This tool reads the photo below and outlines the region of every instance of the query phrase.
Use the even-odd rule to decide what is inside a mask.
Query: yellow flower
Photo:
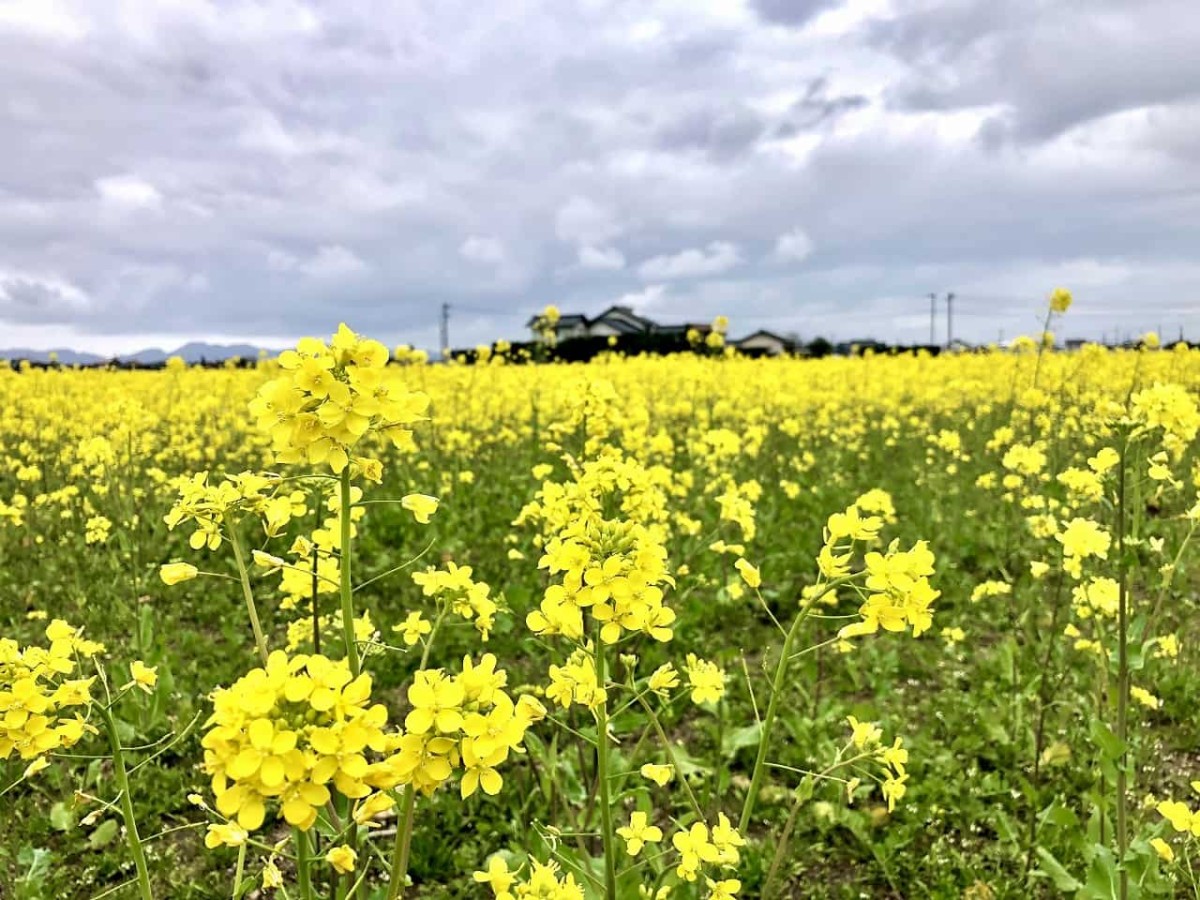
[[[372,821],[380,814],[394,807],[395,801],[388,793],[376,792],[358,804],[354,812],[353,817],[358,824],[368,826],[377,825]]]
[[[1169,863],[1174,861],[1175,855],[1172,847],[1166,841],[1161,838],[1152,838],[1149,842],[1159,857],[1163,860]]]
[[[402,498],[401,503],[403,508],[412,512],[416,521],[420,524],[429,524],[431,518],[438,508],[439,502],[437,498],[423,494],[415,493],[406,495]]]
[[[646,763],[640,769],[641,776],[653,781],[661,787],[665,786],[674,776],[674,769],[671,765]]]
[[[160,567],[160,579],[168,585],[174,585],[197,577],[198,573],[197,567],[189,563],[178,562],[165,564]]]
[[[741,882],[736,879],[729,879],[718,881],[708,878],[706,882],[710,892],[708,896],[707,900],[735,900],[737,892],[741,889]]]
[[[712,663],[698,658],[693,654],[687,654],[685,667],[691,689],[691,699],[695,704],[713,703],[717,702],[724,696],[726,675],[719,667]]]
[[[859,722],[854,716],[850,716],[846,719],[852,730],[851,742],[856,747],[861,749],[871,745],[878,744],[882,737],[882,729],[877,724],[869,722]]]
[[[247,831],[235,823],[224,823],[222,824],[209,824],[207,830],[205,838],[205,844],[210,850],[220,846],[237,847],[245,843],[249,836]]]
[[[738,571],[745,582],[749,587],[756,589],[761,585],[761,578],[759,570],[744,558],[739,558],[735,563],[735,567]]]
[[[1139,686],[1130,686],[1130,697],[1148,709],[1158,709],[1162,704],[1162,700],[1151,693],[1151,692]]]
[[[631,856],[637,856],[646,843],[656,843],[662,840],[663,834],[660,828],[648,823],[646,812],[636,811],[631,814],[629,825],[617,829],[617,833],[625,840],[627,853]]]
[[[131,684],[136,686],[140,689],[147,693],[151,693],[158,679],[157,672],[157,667],[146,666],[141,660],[135,660],[130,665],[131,673],[133,680]]]
[[[680,685],[679,674],[672,663],[668,662],[657,668],[651,675],[648,681],[648,687],[657,693],[664,693]]]
[[[284,887],[284,880],[281,872],[273,860],[268,860],[264,867],[262,874],[262,886],[264,890],[272,890]]]
[[[339,873],[346,874],[353,872],[357,861],[357,854],[355,850],[346,845],[340,845],[329,850],[325,857],[326,861]]]
[[[897,802],[903,798],[906,792],[906,787],[905,783],[909,776],[905,773],[889,775],[882,784],[882,791],[888,805],[888,812],[894,811]]]
[[[1171,825],[1178,832],[1188,832],[1200,827],[1200,815],[1193,813],[1187,805],[1180,801],[1165,800],[1158,803],[1155,808]]]
[[[393,631],[402,633],[404,643],[408,646],[412,646],[419,642],[422,636],[431,632],[432,626],[430,622],[424,618],[419,611],[410,611],[403,623],[393,626]]]
[[[493,854],[488,860],[486,870],[475,871],[472,876],[475,883],[488,884],[496,898],[504,898],[511,897],[509,890],[517,880],[517,876],[510,872],[504,858],[498,854]]]
[[[1049,300],[1050,309],[1055,313],[1061,314],[1066,312],[1072,304],[1072,295],[1070,291],[1061,287],[1057,287],[1051,294]]]

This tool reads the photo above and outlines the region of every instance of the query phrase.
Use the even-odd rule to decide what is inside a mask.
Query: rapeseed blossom
[[[0,761],[15,755],[23,760],[37,760],[57,750],[73,747],[87,734],[98,731],[85,718],[95,678],[70,677],[76,674],[77,658],[90,658],[104,652],[103,646],[84,638],[81,630],[55,618],[45,629],[44,634],[49,644],[21,646],[9,638],[0,639]]]
[[[352,453],[370,461],[371,457],[357,453],[361,441],[375,434],[385,438],[402,451],[414,449],[412,426],[423,418],[429,399],[424,393],[408,390],[393,370],[388,369],[389,352],[380,342],[359,337],[343,323],[328,344],[312,337],[301,340],[295,349],[282,352],[277,362],[283,374],[263,386],[249,408],[260,429],[270,434],[277,463],[306,463],[311,466],[327,465],[337,475],[350,464]]]

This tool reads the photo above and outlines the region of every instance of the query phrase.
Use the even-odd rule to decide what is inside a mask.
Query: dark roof
[[[589,324],[586,316],[581,314],[568,314],[566,315],[561,315],[557,323],[558,325],[567,324],[583,323],[585,325]],[[533,327],[543,320],[542,314],[537,314],[530,317],[526,324],[526,327]]]
[[[786,345],[795,344],[794,340],[765,329],[759,329],[733,342],[737,345],[753,338],[761,336],[771,338],[777,340]]]
[[[591,322],[607,319],[612,314],[617,314],[622,318],[636,324],[640,324],[644,330],[649,330],[656,327],[656,323],[649,319],[635,313],[631,307],[619,305],[613,305],[592,319]]]

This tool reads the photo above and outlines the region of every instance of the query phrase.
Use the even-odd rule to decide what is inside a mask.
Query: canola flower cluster
[[[84,716],[91,701],[91,689],[96,677],[76,678],[79,659],[89,659],[103,652],[104,646],[82,637],[82,631],[57,618],[45,628],[46,646],[21,646],[9,638],[0,639],[0,761],[16,756],[23,760],[37,760],[54,751],[74,747],[86,734],[97,732]]]
[[[367,480],[379,481],[383,473],[377,458],[353,454],[363,439],[373,433],[385,438],[398,450],[413,451],[412,425],[422,419],[429,402],[426,394],[408,390],[388,365],[390,353],[380,342],[361,338],[342,323],[329,344],[314,338],[302,340],[296,349],[283,352],[277,362],[283,373],[263,386],[249,408],[260,429],[270,434],[276,462],[326,465],[338,475],[352,462]]]
[[[908,550],[900,550],[898,540],[893,540],[884,551],[870,550],[865,553],[863,561],[865,577],[860,591],[864,599],[858,611],[861,619],[841,628],[838,636],[844,640],[877,633],[880,629],[892,632],[910,631],[917,638],[932,625],[932,603],[941,595],[928,581],[934,573],[935,558],[926,541],[918,541]],[[817,557],[818,571],[827,582],[852,577],[855,552],[859,545],[869,546],[878,541],[881,529],[895,514],[889,495],[877,490],[862,497],[843,511],[829,516],[824,529],[824,543]]]
[[[410,784],[428,794],[450,779],[454,772],[461,769],[460,792],[464,799],[480,789],[492,796],[500,791],[504,781],[497,768],[515,751],[520,750],[526,731],[545,716],[545,708],[534,696],[522,695],[515,702],[506,690],[507,676],[493,654],[484,654],[477,664],[465,656],[460,673],[451,676],[438,669],[417,671],[407,693],[411,709],[404,720],[405,732],[393,743],[397,752],[387,766],[397,775],[397,783]]]
[[[528,614],[525,624],[538,635],[561,635],[573,641],[583,641],[585,634],[596,630],[604,644],[616,644],[627,633],[643,633],[661,642],[671,640],[676,614],[665,602],[665,587],[674,587],[674,577],[669,573],[661,523],[665,510],[665,497],[650,473],[632,461],[610,453],[571,467],[573,478],[567,483],[545,482],[534,501],[523,509],[516,523],[539,520],[547,537],[537,566],[556,579],[545,591],[538,609]],[[620,518],[605,517],[605,506],[611,506]]]
[[[270,804],[277,804],[282,817],[291,825],[306,831],[317,821],[317,811],[331,799],[330,785],[345,798],[357,800],[370,796],[373,789],[393,788],[399,781],[385,761],[394,741],[386,732],[388,712],[382,704],[369,705],[373,679],[365,672],[354,679],[346,662],[316,655],[288,656],[284,651],[273,651],[264,667],[252,669],[229,687],[218,689],[213,696],[213,711],[203,738],[204,770],[210,777],[217,811],[249,833],[262,827]]]
[[[484,582],[472,580],[473,569],[469,566],[459,566],[449,560],[444,569],[429,567],[423,572],[412,573],[412,581],[421,587],[423,595],[444,604],[454,613],[467,621],[472,622],[484,643],[488,640],[501,606],[490,595],[490,586]],[[429,631],[429,627],[418,611],[415,619],[408,619],[409,624],[396,626],[396,630],[405,632],[405,642],[410,645],[415,644],[420,635]],[[409,636],[415,632],[416,636],[410,640]],[[426,627],[422,631],[422,622]]]
[[[246,515],[251,515],[261,520],[266,537],[278,536],[292,519],[304,516],[307,512],[305,492],[288,488],[277,476],[246,471],[236,475],[226,476],[214,484],[210,484],[208,471],[177,479],[178,498],[164,520],[171,530],[188,522],[195,526],[188,543],[193,550],[217,550],[221,547],[223,530],[230,527],[230,519],[239,520]]]
[[[219,840],[259,830],[273,805],[287,823],[307,832],[335,792],[372,814],[393,805],[390,797],[374,793],[409,784],[429,794],[461,768],[461,793],[465,798],[481,788],[490,795],[499,792],[503,782],[497,769],[521,743],[526,730],[545,713],[534,697],[511,698],[503,689],[507,678],[492,655],[485,655],[477,665],[465,657],[461,674],[449,677],[439,670],[419,670],[407,694],[412,707],[402,731],[389,731],[387,707],[370,703],[372,677],[365,673],[352,677],[347,661],[274,651],[265,667],[253,669],[228,688],[216,690],[204,739],[204,771],[210,776],[216,811],[236,824],[213,825]]]

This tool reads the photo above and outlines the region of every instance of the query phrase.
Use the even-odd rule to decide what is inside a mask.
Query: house
[[[797,349],[797,341],[792,338],[785,337],[764,329],[760,329],[732,343],[738,350],[755,355],[762,355],[775,356],[793,352]]]
[[[566,314],[561,316],[555,325],[555,336],[557,342],[583,337],[604,337],[651,333],[661,331],[661,326],[651,320],[637,314],[628,306],[614,305],[598,315],[590,318],[581,314]],[[542,340],[542,334],[538,327],[542,325],[542,316],[536,315],[528,319],[527,326],[533,333],[536,340]]]

